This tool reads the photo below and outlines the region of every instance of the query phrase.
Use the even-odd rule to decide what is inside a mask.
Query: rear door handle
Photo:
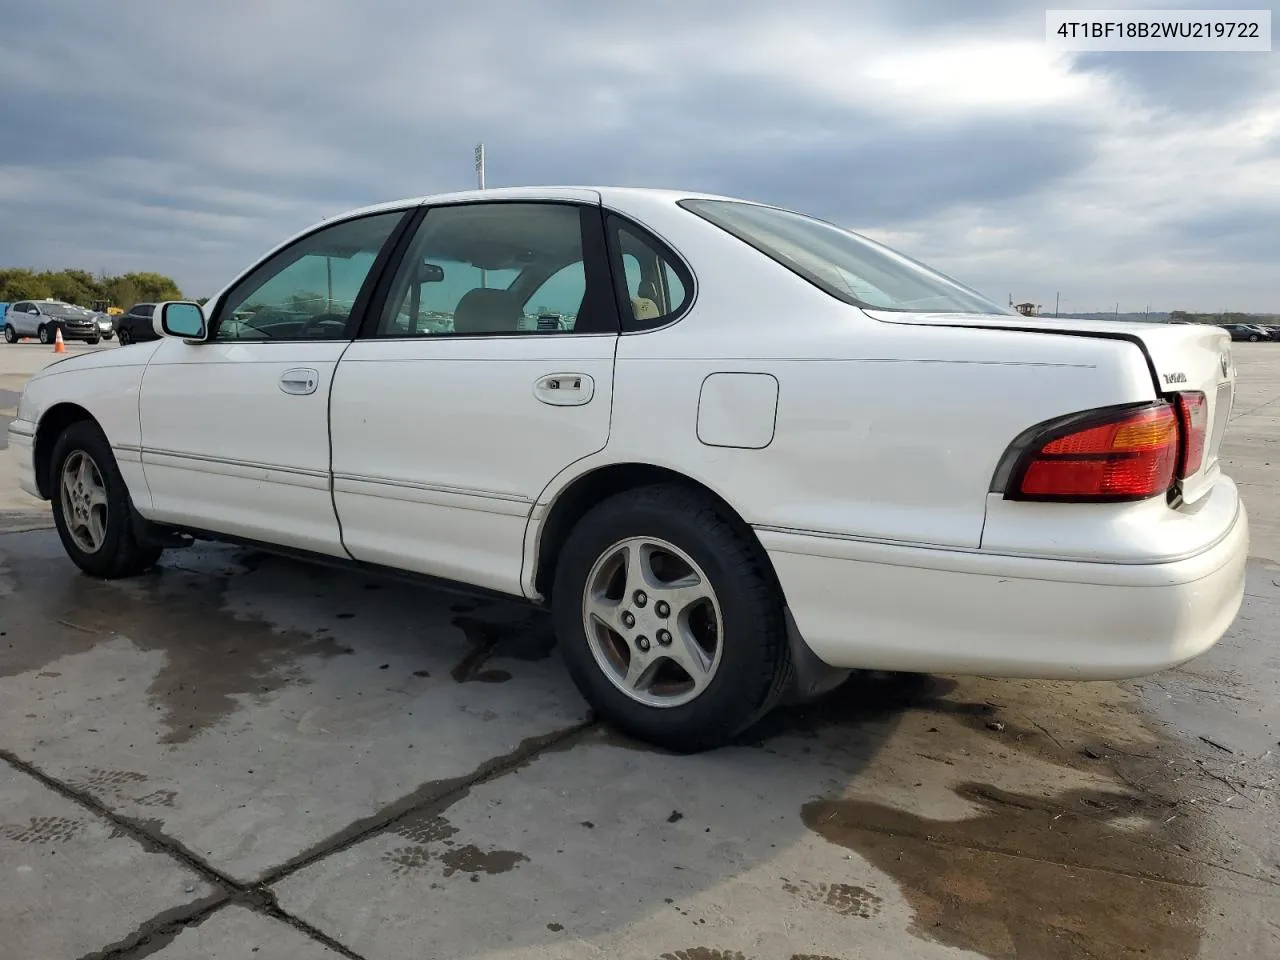
[[[280,389],[286,393],[296,395],[306,395],[314,393],[318,387],[319,375],[317,370],[310,368],[294,368],[284,372],[281,376],[279,382]]]
[[[534,395],[541,401],[550,405],[563,406],[580,405],[588,403],[594,395],[594,380],[589,375],[578,373],[564,373],[543,376],[534,383]]]

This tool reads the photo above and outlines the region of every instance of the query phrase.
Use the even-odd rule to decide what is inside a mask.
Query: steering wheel
[[[330,335],[344,331],[349,319],[348,315],[329,313],[315,316],[304,322],[299,332],[302,337]],[[312,333],[314,329],[318,333]]]

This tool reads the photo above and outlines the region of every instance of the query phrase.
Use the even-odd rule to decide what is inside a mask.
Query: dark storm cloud
[[[1261,265],[1272,272],[1280,251],[1280,201],[1268,204],[1230,207],[1191,217],[1180,218],[1166,224],[1171,243],[1191,254]]]
[[[1098,74],[1112,78],[1149,106],[1183,115],[1228,114],[1240,111],[1280,87],[1280,62],[1273,53],[1190,52],[1112,53],[1081,53],[1074,64],[1079,72]]]

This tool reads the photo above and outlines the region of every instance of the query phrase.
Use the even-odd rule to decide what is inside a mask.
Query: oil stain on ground
[[[1198,919],[1206,899],[1194,876],[1195,863],[1161,843],[1153,842],[1136,823],[1150,822],[1161,813],[1140,796],[1121,792],[1074,790],[1052,799],[1005,792],[983,784],[967,783],[956,788],[957,794],[980,809],[979,815],[957,821],[929,820],[896,808],[859,800],[812,801],[802,809],[804,824],[827,840],[857,852],[896,880],[915,913],[913,932],[922,938],[996,958],[1144,960],[1189,960],[1199,953],[1201,935]]]
[[[464,635],[472,647],[467,654],[450,672],[457,683],[474,682],[500,683],[511,679],[510,672],[500,669],[484,669],[487,662],[493,659],[513,659],[527,661],[543,660],[550,656],[556,642],[549,614],[539,610],[520,611],[524,615],[509,621],[480,619],[470,615],[470,608],[461,608],[465,611],[453,618],[453,623]]]

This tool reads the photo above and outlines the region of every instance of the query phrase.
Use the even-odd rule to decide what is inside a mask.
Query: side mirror
[[[444,280],[444,271],[441,266],[424,261],[418,268],[418,280],[419,284],[441,282]]]
[[[206,324],[202,308],[194,302],[171,301],[158,304],[153,314],[153,329],[159,334],[194,341],[203,341],[206,336]]]

